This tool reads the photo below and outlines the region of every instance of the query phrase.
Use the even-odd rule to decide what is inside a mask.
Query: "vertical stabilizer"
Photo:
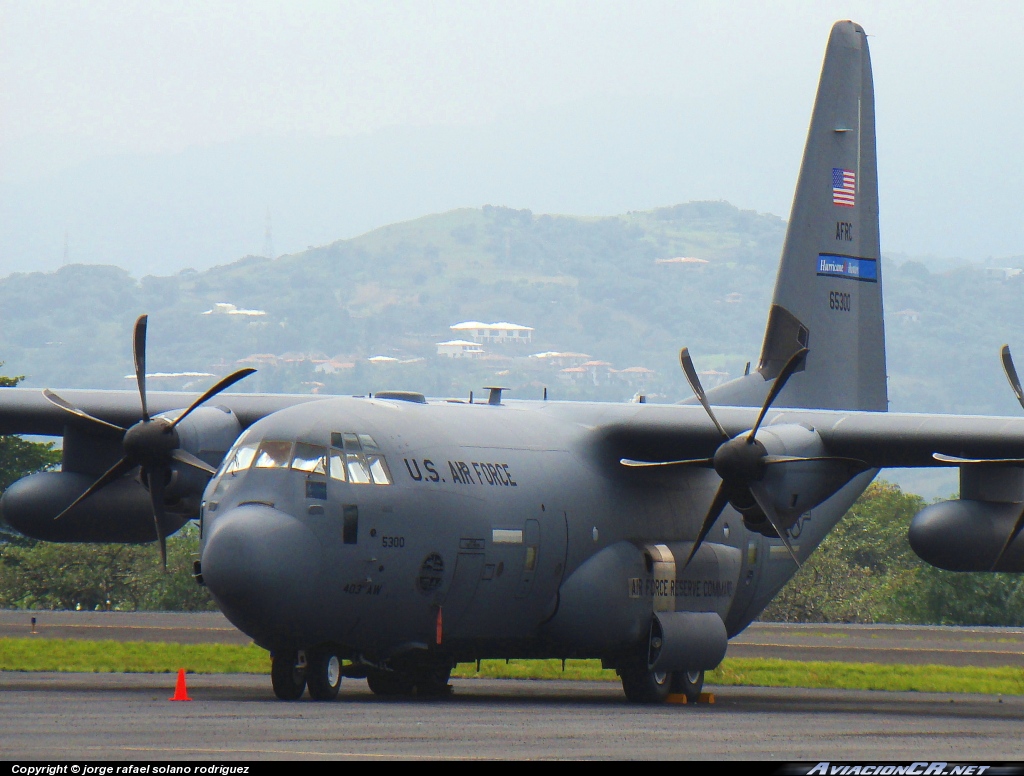
[[[887,399],[879,235],[873,85],[867,39],[862,27],[848,20],[834,24],[828,43],[791,212],[759,364],[756,371],[713,392],[712,402],[731,404],[758,404],[765,393],[765,382],[775,378],[789,357],[803,346],[810,349],[802,370],[791,378],[775,406],[886,411]]]

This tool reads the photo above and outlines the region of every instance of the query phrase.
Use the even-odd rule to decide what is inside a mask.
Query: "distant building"
[[[213,308],[202,313],[204,315],[228,315],[251,316],[257,317],[266,315],[266,311],[253,309],[242,309],[230,303],[219,302],[214,304]]]
[[[1005,281],[1022,274],[1023,270],[1019,268],[999,268],[992,267],[984,269],[986,279]]]
[[[912,309],[899,310],[891,314],[893,318],[902,322],[909,323],[920,323],[920,312]]]
[[[592,359],[589,354],[574,352],[547,351],[529,355],[529,359],[536,359],[538,363],[560,366],[578,366],[584,362]]]
[[[694,265],[704,265],[709,263],[708,260],[692,257],[675,257],[671,258],[654,259],[656,264],[671,264]]]
[[[444,342],[437,343],[437,355],[452,358],[468,358],[477,357],[483,354],[484,350],[477,343],[460,339],[457,339]]]
[[[534,329],[530,327],[508,322],[501,322],[488,324],[477,321],[468,321],[453,325],[449,328],[457,335],[468,338],[479,344],[500,343],[531,343]]]
[[[341,357],[336,357],[325,362],[317,364],[314,371],[325,374],[335,374],[347,370],[355,368],[354,362],[348,361]]]

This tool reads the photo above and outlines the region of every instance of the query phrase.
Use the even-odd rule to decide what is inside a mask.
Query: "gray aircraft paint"
[[[712,457],[724,441],[702,406],[501,401],[496,403],[389,398],[223,395],[182,423],[181,450],[217,459],[232,428],[246,429],[235,445],[265,440],[316,445],[326,451],[347,433],[369,435],[390,468],[391,484],[343,482],[323,473],[249,467],[213,478],[201,496],[202,577],[229,620],[281,658],[334,655],[354,661],[349,671],[377,676],[486,657],[597,657],[624,671],[641,655],[649,672],[709,669],[724,655],[726,637],[742,631],[797,569],[781,539],[769,538],[731,505],[726,506],[688,566],[684,565],[722,479],[710,466],[663,466],[659,463]],[[787,527],[796,557],[805,561],[881,467],[937,465],[931,453],[1012,458],[1024,455],[1024,419],[884,414],[886,399],[871,74],[865,33],[853,22],[838,22],[829,40],[758,370],[710,393],[718,420],[731,439],[752,428],[765,394],[789,357],[806,345],[810,352],[781,395],[755,437],[767,454],[811,458],[766,469],[759,481]],[[67,444],[62,471],[26,477],[7,490],[0,504],[10,524],[60,540],[82,540],[96,520],[131,542],[153,526],[146,490],[129,475],[77,506],[53,529],[53,515],[121,455],[116,439],[29,390],[0,390],[0,433],[63,433]],[[65,401],[95,417],[127,427],[139,419],[137,393],[62,390]],[[984,467],[970,481],[983,513],[1005,527],[1007,493],[1021,483]],[[181,495],[171,530],[192,516],[200,488],[177,469],[167,493]],[[954,504],[930,521],[940,527],[921,534],[941,552],[963,511]],[[194,396],[148,394],[150,411],[175,416]],[[1024,540],[1015,539],[1005,558],[1007,570],[1024,570]],[[853,207],[841,173],[833,184],[833,170],[854,172]],[[864,472],[823,456],[857,459],[870,468]],[[660,464],[630,469],[621,459]]]
[[[828,43],[774,291],[772,313],[757,370],[750,375],[709,393],[714,403],[759,404],[761,399],[751,401],[750,386],[775,377],[788,357],[802,344],[810,349],[804,372],[794,375],[778,400],[779,406],[886,411],[887,404],[879,231],[873,82],[865,30],[851,22],[835,24]],[[855,174],[854,206],[833,204],[833,170],[846,170]],[[865,268],[858,280],[849,270],[825,274],[819,271],[823,258],[828,268],[844,261],[853,268]]]

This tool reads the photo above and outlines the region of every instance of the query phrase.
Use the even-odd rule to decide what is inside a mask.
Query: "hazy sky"
[[[0,183],[46,191],[42,184],[77,164],[108,155],[166,157],[243,141],[276,142],[345,137],[372,138],[382,131],[445,128],[482,136],[528,125],[536,133],[555,116],[592,111],[610,126],[595,127],[589,151],[609,164],[607,193],[591,179],[580,183],[586,194],[574,197],[570,183],[553,187],[539,174],[531,185],[505,183],[506,168],[474,171],[487,185],[431,198],[428,191],[402,210],[368,209],[352,222],[314,223],[289,215],[280,225],[282,251],[340,237],[396,219],[460,205],[503,204],[542,210],[614,212],[700,198],[729,200],[743,207],[787,215],[828,29],[836,19],[853,18],[869,32],[876,86],[883,249],[973,258],[1024,254],[1018,181],[1024,157],[1018,134],[1023,125],[1024,3],[1014,2],[585,2],[209,2],[0,2]],[[665,152],[680,168],[648,162],[629,177],[637,152],[622,146],[673,142],[667,130],[638,137],[647,111],[664,127],[665,111],[676,111],[685,148]],[[258,246],[267,203],[249,215],[250,244],[235,246],[227,236],[202,264],[230,260]],[[31,264],[23,246],[0,238],[0,274]],[[39,220],[40,242],[51,246],[75,215],[62,212]],[[23,210],[15,218],[32,225],[33,213]],[[562,152],[569,159],[577,152],[571,139]],[[56,258],[48,254],[34,266],[48,266]],[[102,261],[99,247],[83,255]],[[119,256],[107,234],[111,261]]]

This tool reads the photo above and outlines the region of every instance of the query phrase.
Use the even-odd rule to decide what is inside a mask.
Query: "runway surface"
[[[717,687],[715,705],[637,707],[626,702],[617,683],[508,680],[454,680],[455,694],[444,700],[379,700],[368,691],[365,681],[345,680],[337,702],[274,701],[267,676],[199,675],[188,677],[192,703],[169,702],[174,675],[0,673],[0,758],[7,760],[99,759],[146,760],[184,759],[208,764],[230,759],[417,759],[561,758],[821,760],[999,760],[1024,758],[1024,697]]]
[[[935,664],[958,666],[1024,666],[1024,629],[1011,628],[849,625],[804,625],[755,623],[730,642],[728,656],[733,657],[765,657],[786,659],[884,663]],[[219,643],[248,644],[249,638],[237,630],[218,612],[193,613],[127,612],[68,612],[0,610],[0,637],[66,638],[159,641],[182,643]],[[31,618],[36,617],[36,634],[32,634]]]

